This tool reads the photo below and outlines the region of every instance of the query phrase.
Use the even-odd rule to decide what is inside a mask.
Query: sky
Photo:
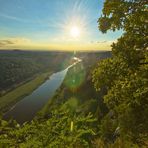
[[[44,50],[109,50],[111,49],[110,45],[118,39],[121,35],[123,31],[118,31],[114,32],[110,31],[106,34],[102,34],[98,29],[98,25],[97,21],[101,14],[103,6],[104,0],[0,0],[0,49],[26,49],[30,50],[35,49]]]

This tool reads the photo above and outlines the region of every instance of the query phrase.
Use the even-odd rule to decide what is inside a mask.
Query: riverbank
[[[33,79],[31,81],[27,82],[24,84],[11,91],[4,95],[5,96],[0,97],[0,112],[3,113],[9,110],[16,102],[20,100],[24,97],[30,94],[31,93],[38,87],[43,83],[44,83],[47,78],[53,73],[51,72],[45,72],[47,73],[43,73],[37,76]]]
[[[76,64],[75,64],[69,68],[67,73],[61,85],[56,91],[53,97],[49,99],[48,100],[48,101],[42,109],[37,113],[36,118],[36,119],[41,118],[43,118],[47,116],[51,113],[51,111],[59,107],[60,107],[60,105],[65,103],[68,100],[74,96],[80,96],[77,98],[81,98],[82,96],[82,90],[78,91],[78,89],[82,86],[84,81],[88,82],[86,78],[86,76],[88,72],[86,72],[84,67],[83,66],[83,62],[80,62],[80,61]],[[87,96],[88,93],[85,93],[83,97],[84,98],[88,97],[89,95]]]
[[[67,75],[66,75],[64,80],[62,84],[57,90],[52,98],[50,98],[46,104],[38,113],[36,117],[36,119],[49,118],[51,114],[52,111],[57,109],[58,108],[59,108],[64,104],[70,100],[75,100],[76,103],[77,101],[77,110],[78,110],[85,114],[91,112],[94,114],[99,116],[99,113],[97,113],[101,110],[99,109],[107,111],[103,103],[102,96],[102,94],[98,92],[96,92],[92,83],[91,74],[92,76],[92,69],[94,68],[94,64],[93,62],[88,64],[87,62],[83,61],[79,63],[68,69]],[[103,114],[102,111],[101,114]]]
[[[8,120],[12,119],[16,120],[19,124],[23,124],[25,122],[30,122],[36,115],[38,111],[42,109],[42,108],[54,94],[57,89],[59,88],[64,79],[68,69],[67,68],[63,70],[53,74],[50,77],[50,79],[48,79],[36,89],[31,93],[28,95],[24,97],[14,105],[13,106],[9,111],[4,114],[3,119],[8,121]]]

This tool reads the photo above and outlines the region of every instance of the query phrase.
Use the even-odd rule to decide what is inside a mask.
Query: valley
[[[21,75],[24,77],[23,82],[19,81],[19,83],[15,80],[13,86],[6,87],[6,83],[4,86],[1,86],[1,92],[5,92],[5,88],[8,88],[8,93],[7,91],[2,95],[1,93],[0,102],[0,110],[4,115],[4,119],[14,119],[20,123],[27,122],[34,118],[37,112],[42,112],[48,106],[51,110],[59,100],[54,98],[50,99],[52,95],[56,96],[58,94],[62,94],[63,89],[65,92],[64,96],[68,98],[61,98],[60,103],[64,102],[69,98],[76,96],[80,98],[82,104],[84,99],[88,100],[90,96],[91,97],[96,97],[95,94],[96,94],[94,89],[92,89],[91,78],[91,68],[100,60],[105,58],[109,56],[110,52],[98,52],[96,57],[96,53],[83,52],[79,52],[76,54],[68,52],[61,52],[57,53],[53,52],[45,52],[9,51],[1,51],[2,56],[3,54],[2,60],[8,58],[7,65],[14,63],[13,66],[15,70],[19,63],[17,63],[21,57],[28,60],[29,58],[33,61],[35,65],[30,65],[33,67],[27,67],[28,62],[24,62],[22,68],[20,65],[19,69],[26,67],[26,73],[24,70],[24,73],[21,71],[17,73],[17,76],[14,75],[14,80]],[[43,68],[31,74],[31,78],[29,77],[25,77],[27,71],[30,72],[36,64],[40,64]],[[14,74],[10,71],[8,72],[4,69],[1,73],[1,78],[3,73]],[[80,62],[71,66],[73,67],[65,68],[70,64],[71,64],[76,61]],[[86,87],[88,89],[88,93],[84,95],[83,92]],[[61,62],[63,59],[65,60],[64,65],[61,66]],[[54,102],[54,104],[47,103],[46,104],[47,100]],[[37,57],[33,58],[33,55],[37,55]],[[38,60],[42,59],[42,63]],[[59,76],[55,77],[59,72]],[[59,71],[62,70],[60,75]],[[55,95],[53,94],[56,89]],[[51,59],[50,56],[54,56]],[[49,65],[51,61],[52,65]],[[53,79],[53,82],[49,82]],[[59,81],[54,81],[57,79]],[[49,55],[49,59],[47,58]],[[55,102],[52,100],[56,100]],[[62,69],[67,68],[64,70]],[[47,105],[50,104],[50,106]],[[65,59],[66,56],[66,61]],[[9,83],[9,78],[8,81]]]

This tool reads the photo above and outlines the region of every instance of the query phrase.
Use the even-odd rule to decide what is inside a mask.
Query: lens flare
[[[78,88],[82,85],[85,79],[86,73],[82,63],[80,63],[70,69],[68,73],[64,83],[65,83],[66,87],[70,89],[72,92],[76,92]]]

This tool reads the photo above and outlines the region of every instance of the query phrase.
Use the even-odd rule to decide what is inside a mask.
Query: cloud
[[[22,38],[16,37],[18,38],[12,38],[8,40],[12,42],[15,44],[19,44],[30,43],[32,41],[30,39],[26,38]]]
[[[1,13],[0,12],[0,17],[1,17],[13,20],[23,22],[27,21],[26,20],[13,16]]]
[[[109,42],[105,40],[103,41],[97,41],[97,43],[104,43]]]
[[[92,44],[88,43],[90,42],[84,43],[78,42],[72,43],[74,42],[59,42],[61,43],[53,42],[46,42],[48,43],[42,42],[35,42],[27,38],[23,38],[17,37],[18,38],[13,38],[1,39],[0,42],[0,49],[20,49],[35,50],[39,49],[39,50],[43,49],[50,50],[82,50],[110,50],[111,48],[109,43],[102,43],[98,44],[96,41]]]
[[[15,43],[9,40],[0,40],[0,47],[10,45]]]
[[[111,43],[116,42],[116,40],[111,40],[109,41],[105,40],[103,41],[90,41],[91,44],[113,44]]]
[[[20,22],[23,23],[31,23],[38,24],[48,27],[58,28],[57,27],[58,24],[57,23],[55,24],[51,24],[53,23],[49,21],[49,18],[47,22],[47,20],[30,20],[23,17],[23,18],[18,17],[11,15],[3,13],[0,12],[0,17],[14,21]]]
[[[19,45],[26,44],[32,42],[28,39],[24,38],[8,38],[10,39],[6,39],[0,40],[0,47],[6,47],[10,46]]]

